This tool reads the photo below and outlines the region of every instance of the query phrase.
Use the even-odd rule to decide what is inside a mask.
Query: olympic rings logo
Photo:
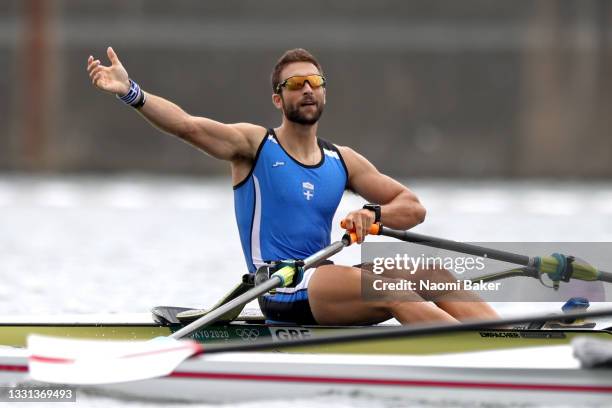
[[[259,336],[259,330],[251,328],[239,328],[237,329],[236,330],[236,334],[243,340],[253,341],[257,339]]]

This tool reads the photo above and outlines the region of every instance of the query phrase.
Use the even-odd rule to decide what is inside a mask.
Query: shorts
[[[312,268],[304,272],[302,279],[297,283],[295,287],[277,289],[275,293],[263,295],[259,299],[259,304],[262,311],[269,323],[286,323],[302,325],[316,325],[317,323],[312,313],[308,298],[308,283],[316,268]],[[325,260],[317,266],[334,264],[332,261]]]

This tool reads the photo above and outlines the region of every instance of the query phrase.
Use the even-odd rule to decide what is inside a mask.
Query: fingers
[[[341,227],[346,230],[351,231],[355,228],[354,227],[351,215],[350,213],[346,218],[341,221]]]
[[[98,60],[94,60],[92,56],[90,56],[88,60],[87,70],[91,77],[91,74],[92,70],[93,70],[99,66],[100,66],[100,61]]]
[[[354,221],[354,229],[357,236],[357,241],[358,243],[362,243],[364,239],[365,235],[364,233],[363,222],[362,217],[357,216]]]
[[[92,68],[89,73],[89,76],[93,85],[97,86],[100,79],[103,75],[106,68],[100,65],[98,60],[98,64],[92,64]]]
[[[91,55],[88,59],[88,63],[87,70],[89,74],[89,76],[93,85],[97,86],[97,81],[99,80],[101,72],[103,68],[104,67],[100,65],[100,60],[94,60],[92,56]]]
[[[348,214],[346,218],[342,222],[342,227],[349,231],[354,231],[357,238],[357,243],[361,243],[365,240],[365,236],[369,234],[369,230],[374,221],[373,214],[368,210],[358,210]]]
[[[358,234],[355,228],[355,223],[351,212],[346,218],[341,221],[341,227],[346,230],[350,234],[351,240],[351,244],[354,243],[361,243],[361,239]]]
[[[94,86],[98,86],[98,82],[101,78],[103,73],[99,72],[93,76],[92,79],[92,83]]]
[[[90,78],[92,78],[99,73],[104,69],[106,68],[102,66],[97,65],[99,66],[97,66],[91,70],[89,74]]]
[[[117,55],[112,48],[112,47],[109,46],[107,49],[107,55],[113,66],[114,65],[119,65],[120,63],[120,62]]]

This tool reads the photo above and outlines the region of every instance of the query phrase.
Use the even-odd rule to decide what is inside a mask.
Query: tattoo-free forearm
[[[424,221],[426,213],[425,209],[416,196],[408,190],[404,190],[388,203],[381,206],[381,222],[388,227],[396,229],[410,229]]]
[[[145,106],[137,110],[143,117],[155,127],[165,132],[176,136],[183,139],[187,139],[191,129],[191,116],[177,105],[163,98],[147,93]]]

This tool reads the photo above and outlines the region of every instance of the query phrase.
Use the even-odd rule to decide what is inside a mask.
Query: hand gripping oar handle
[[[173,333],[170,337],[177,339],[184,338],[200,328],[208,326],[216,321],[226,313],[253,300],[275,288],[290,284],[293,278],[294,267],[290,266],[286,266],[276,272],[267,280],[229,302],[214,310],[190,324]],[[349,234],[345,234],[340,241],[335,242],[327,247],[304,259],[303,269],[307,269],[313,266],[339,252],[345,247],[350,245],[354,242]]]
[[[383,225],[379,223],[376,223],[371,225],[370,226],[368,230],[368,234],[375,235],[380,235],[380,229]],[[347,230],[347,234],[348,234],[351,240],[351,244],[357,242],[357,236],[356,232],[353,228],[352,230]],[[346,220],[341,220],[340,224],[341,228],[346,229]]]

